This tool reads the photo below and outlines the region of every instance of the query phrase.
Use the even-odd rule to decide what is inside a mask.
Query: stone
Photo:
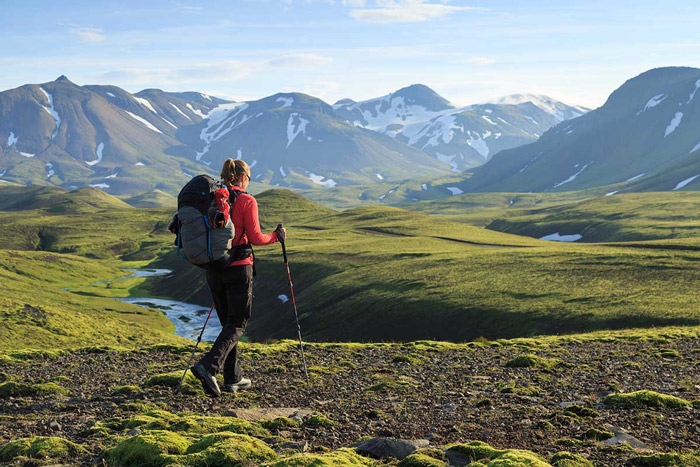
[[[356,448],[358,453],[362,455],[367,455],[379,459],[391,457],[402,460],[415,451],[415,450],[427,447],[429,443],[428,439],[414,440],[410,440],[394,438],[375,438],[351,445]]]
[[[133,428],[135,429],[131,429],[127,434],[129,436],[136,436],[142,434],[142,430],[141,430],[138,428]]]
[[[62,426],[55,420],[50,422],[49,427],[52,431],[60,431],[62,430]]]
[[[615,445],[625,443],[636,449],[649,449],[649,446],[643,442],[627,433],[626,431],[619,427],[614,426],[610,425],[605,425],[606,429],[614,433],[615,436],[606,440],[602,441],[603,444],[608,445]]]
[[[308,449],[308,443],[305,439],[300,441],[291,441],[280,444],[279,446],[281,449],[285,449],[294,450],[300,452],[306,452]]]

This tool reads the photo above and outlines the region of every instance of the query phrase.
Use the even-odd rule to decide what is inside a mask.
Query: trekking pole
[[[212,303],[208,314],[194,348],[182,377],[175,391],[176,394],[180,391],[187,372],[189,369],[192,361],[196,352],[198,346],[202,339],[204,331],[208,322],[210,318],[215,305],[216,304]]]
[[[297,326],[300,348],[305,376],[308,385],[309,384],[309,380],[306,362],[304,352],[301,332],[295,299],[292,280],[291,279],[290,271],[288,263],[288,259],[284,239],[281,237],[279,237],[283,252],[285,266],[286,268],[294,312]],[[281,232],[284,225],[280,223],[277,228],[278,231]]]

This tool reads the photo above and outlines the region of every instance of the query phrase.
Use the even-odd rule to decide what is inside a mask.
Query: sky
[[[594,108],[603,104],[609,94],[627,80],[651,68],[666,66],[700,66],[700,5],[699,1],[535,0],[305,0],[151,1],[82,0],[66,1],[2,0],[2,27],[0,33],[0,90],[50,81],[64,74],[77,84],[112,84],[133,92],[153,87],[171,91],[197,91],[235,100],[257,99],[280,92],[305,92],[331,103],[343,98],[363,100],[385,95],[415,83],[425,84],[456,105],[468,105],[515,93],[545,94],[565,102]]]

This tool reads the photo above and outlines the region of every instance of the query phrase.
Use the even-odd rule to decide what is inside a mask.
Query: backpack
[[[208,175],[198,175],[190,180],[182,189],[178,195],[178,209],[169,227],[171,231],[177,235],[175,242],[178,250],[178,254],[194,265],[203,268],[213,267],[218,268],[226,267],[232,260],[231,253],[232,241],[235,236],[235,229],[230,216],[229,193],[228,189]],[[231,195],[237,197],[238,193],[231,192]]]

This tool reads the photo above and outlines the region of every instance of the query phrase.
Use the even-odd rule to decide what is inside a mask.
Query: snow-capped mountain
[[[569,106],[545,96],[523,95],[508,96],[496,102],[457,108],[425,85],[416,84],[382,97],[361,102],[355,102],[349,99],[338,101],[333,107],[338,115],[357,126],[385,134],[414,147],[418,148],[450,166],[455,172],[482,165],[497,152],[535,141],[544,131],[564,120],[582,115],[588,109]]]
[[[578,118],[560,123],[545,133],[537,142],[499,153],[490,162],[478,168],[463,188],[470,191],[503,191],[512,192],[573,190],[599,186],[621,184],[612,192],[625,191],[690,189],[700,189],[700,94],[700,68],[670,67],[650,70],[628,81],[610,95],[605,105]]]

